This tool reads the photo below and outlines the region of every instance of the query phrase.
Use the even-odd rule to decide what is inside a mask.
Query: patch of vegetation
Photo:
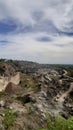
[[[72,130],[73,130],[73,117],[71,117],[67,120],[66,120],[59,116],[55,116],[52,120],[51,118],[48,114],[47,119],[47,127],[44,129],[45,128],[39,130]]]
[[[6,109],[8,110],[5,110],[4,114],[5,114],[3,121],[3,123],[5,130],[10,130],[12,126],[16,125],[15,124],[16,118],[17,117],[16,113],[13,113],[10,109]]]
[[[22,74],[20,83],[23,88],[34,88],[37,84],[33,79],[33,77],[29,75],[23,75]]]
[[[4,92],[0,92],[0,97],[4,97],[9,95],[7,93],[3,91]]]
[[[5,62],[5,59],[0,59],[0,62]]]
[[[73,77],[73,68],[68,68],[67,71],[69,72],[69,76],[72,77]]]

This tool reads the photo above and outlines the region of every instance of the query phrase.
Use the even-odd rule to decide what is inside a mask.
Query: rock
[[[68,115],[69,116],[67,113],[62,111],[61,113],[60,111],[60,114],[63,118],[68,119]]]
[[[27,95],[17,97],[18,101],[19,100],[24,104],[32,102],[35,103],[36,101],[36,99],[35,98],[30,96],[30,94],[25,94]]]
[[[17,85],[13,84],[15,83],[10,82],[10,84],[9,82],[5,89],[5,92],[9,94],[16,94],[21,92],[21,87]]]
[[[5,130],[4,126],[1,124],[0,125],[0,130]]]
[[[5,105],[5,103],[2,99],[0,102],[0,107],[4,107]]]

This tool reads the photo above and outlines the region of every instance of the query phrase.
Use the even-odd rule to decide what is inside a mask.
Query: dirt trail
[[[0,92],[4,90],[5,90],[6,87],[9,82],[11,82],[15,84],[15,85],[19,84],[20,80],[20,73],[18,71],[15,76],[9,77],[0,76]]]
[[[63,77],[64,76],[72,80],[73,80],[73,77],[68,76],[68,72],[66,70],[62,70],[64,71]]]
[[[64,74],[62,75],[67,76],[68,72],[66,70],[62,70],[64,71]]]
[[[69,91],[67,91],[60,96],[59,97],[58,99],[57,97],[57,103],[56,107],[57,107],[56,113],[60,113],[58,112],[62,111],[63,107],[63,104],[66,98],[69,94],[69,93],[73,91],[73,81],[70,85],[70,88],[67,90]]]
[[[70,88],[67,90],[69,91],[67,91],[61,95],[61,96],[58,100],[58,102],[64,102],[65,99],[68,95],[73,89],[73,81],[70,85]]]
[[[58,102],[63,103],[65,99],[68,95],[73,89],[73,82],[70,83],[70,88],[58,98]],[[64,74],[62,75],[67,76],[68,72],[65,70],[64,69]],[[68,75],[68,77],[69,77],[69,76]],[[71,78],[71,77],[70,76],[70,78]]]

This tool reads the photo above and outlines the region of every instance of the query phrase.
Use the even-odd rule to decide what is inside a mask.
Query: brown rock
[[[15,94],[20,93],[21,89],[21,87],[12,83],[11,81],[9,84],[8,82],[8,85],[6,87],[5,92],[9,94]]]

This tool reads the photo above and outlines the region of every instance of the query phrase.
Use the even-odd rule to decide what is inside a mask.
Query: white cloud
[[[4,21],[13,20],[17,25],[17,29],[13,32],[10,33],[10,32],[6,35],[0,34],[0,41],[5,40],[9,42],[2,45],[1,43],[0,48],[0,57],[2,57],[18,59],[30,60],[45,63],[73,63],[72,59],[73,53],[73,37],[70,37],[65,34],[59,35],[59,32],[68,33],[72,32],[73,26],[73,22],[72,24],[73,18],[72,12],[73,8],[73,0],[6,0],[8,1],[2,0],[3,1],[0,0],[0,21]],[[42,42],[39,40],[36,39],[40,37],[48,37],[52,39],[53,40],[45,42],[47,41]],[[24,32],[24,29],[27,25],[27,33]],[[16,32],[20,31],[19,32],[19,33]]]
[[[66,43],[67,40],[72,42],[73,41],[72,37],[71,39],[67,37],[62,37],[64,42],[65,43],[61,42],[60,36],[58,39],[55,39],[54,37],[54,41],[46,43],[46,42],[41,43],[40,41],[36,41],[35,38],[35,34],[33,35],[34,34],[26,35],[24,37],[24,34],[21,34],[17,35],[13,35],[15,36],[9,35],[11,36],[6,36],[5,40],[7,40],[12,41],[8,44],[0,47],[0,56],[7,57],[7,58],[20,59],[29,60],[38,62],[43,63],[68,63],[69,60],[72,64],[73,62],[72,63],[73,48],[73,44],[69,45],[67,41]],[[63,47],[59,46],[61,45],[65,45]],[[40,35],[42,35],[41,33]]]
[[[5,18],[6,18],[10,17],[24,24],[25,23],[29,23],[34,24],[36,22],[32,17],[32,13],[35,11],[40,11],[44,12],[44,17],[42,17],[50,20],[54,20],[53,21],[56,25],[58,28],[63,29],[66,27],[68,27],[68,23],[73,20],[72,9],[73,11],[73,0],[29,0],[31,1],[27,0],[6,0],[8,1],[2,0],[2,1],[0,0],[0,19]]]

